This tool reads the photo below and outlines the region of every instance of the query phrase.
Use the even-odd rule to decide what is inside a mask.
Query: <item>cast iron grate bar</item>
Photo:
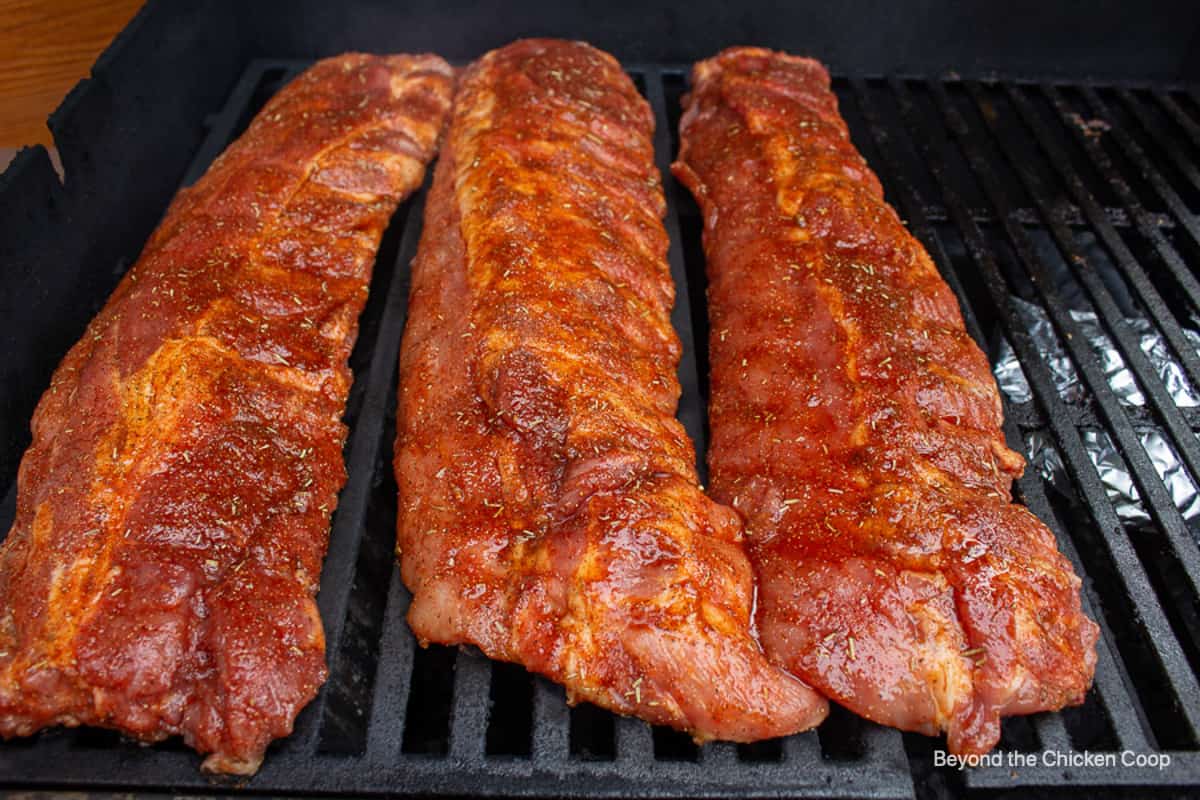
[[[1156,123],[1154,111],[1143,102],[1136,93],[1126,89],[1117,89],[1116,94],[1124,107],[1151,139],[1155,149],[1165,154],[1170,162],[1188,181],[1194,189],[1200,191],[1200,172],[1192,159],[1182,152],[1181,148],[1172,135],[1166,131],[1162,125]]]
[[[1100,118],[1109,122],[1106,134],[1116,140],[1121,150],[1134,166],[1141,177],[1147,181],[1167,207],[1177,223],[1186,230],[1194,242],[1200,243],[1200,228],[1188,206],[1148,157],[1142,148],[1128,131],[1115,122],[1114,115],[1094,87],[1083,87],[1082,94],[1092,112]],[[1160,143],[1159,150],[1164,149]]]
[[[1045,434],[1062,457],[1069,484],[1051,490],[1032,469],[1017,482],[1016,495],[1047,522],[1085,581],[1085,602],[1103,627],[1095,688],[1081,709],[1013,721],[1005,726],[1005,747],[1078,751],[1098,736],[1101,751],[1169,749],[1176,764],[1166,773],[1144,769],[982,768],[947,779],[971,789],[1060,786],[1182,785],[1200,783],[1200,692],[1195,673],[1200,651],[1178,609],[1166,608],[1156,571],[1166,556],[1183,565],[1185,600],[1197,603],[1195,540],[1140,444],[1139,433],[1162,429],[1195,480],[1200,462],[1200,409],[1176,408],[1119,311],[1119,303],[1077,237],[1094,235],[1193,385],[1200,391],[1200,357],[1182,329],[1197,324],[1174,311],[1180,294],[1200,312],[1200,281],[1179,236],[1198,243],[1195,213],[1155,165],[1168,165],[1195,185],[1197,172],[1184,151],[1200,144],[1194,97],[1165,84],[930,81],[917,75],[909,80],[843,80],[866,128],[848,116],[854,136],[960,300],[970,333],[985,349],[1001,335],[1013,345],[1032,391],[1033,403],[1005,403],[1008,444],[1023,451],[1025,435]],[[420,649],[403,619],[410,599],[396,568],[382,569],[370,560],[390,551],[394,522],[382,500],[396,489],[389,481],[397,357],[406,308],[409,265],[420,229],[424,190],[398,214],[390,231],[395,255],[381,252],[355,364],[346,455],[349,479],[335,518],[320,596],[331,670],[329,683],[298,721],[297,734],[274,745],[260,774],[244,786],[197,774],[197,758],[176,742],[142,749],[104,732],[58,731],[0,748],[0,786],[293,793],[662,796],[914,797],[912,769],[928,774],[928,748],[906,749],[906,737],[838,710],[823,730],[754,746],[692,745],[686,738],[590,707],[568,708],[562,688],[507,665],[494,665],[475,650]],[[702,467],[705,445],[703,314],[704,276],[697,209],[667,174],[686,66],[647,64],[629,68],[657,117],[656,160],[664,175],[671,268],[678,296],[672,319],[684,343],[679,417],[694,440]],[[1042,115],[1026,97],[1040,91],[1061,123],[1072,110],[1066,95],[1100,103],[1114,94],[1143,127],[1138,136],[1116,129],[1120,163],[1074,128],[1076,145],[1109,186],[1116,208],[1091,193]],[[1146,398],[1146,408],[1120,406],[1078,330],[1050,279],[1048,257],[1033,237],[1047,238],[1080,285]],[[197,152],[183,182],[192,183],[269,96],[308,62],[261,60],[248,64]],[[1000,267],[1015,266],[1041,301],[1089,394],[1086,404],[1064,402],[1034,341],[1011,306],[1013,273]],[[1081,437],[1087,429],[1103,429],[1120,444],[1153,525],[1135,532],[1118,517]],[[978,113],[993,95],[1004,101],[1048,170],[1039,172],[1022,163],[1010,129],[987,114],[963,113],[956,98],[966,96]],[[1150,186],[1165,212],[1144,206],[1129,186]],[[933,103],[931,113],[913,100],[914,88]],[[1093,103],[1115,129],[1122,118]],[[1153,706],[1153,696],[1166,692],[1171,707]],[[1143,268],[1143,252],[1164,271]],[[1143,115],[1143,98],[1162,113]],[[1,511],[11,518],[12,488]],[[1016,185],[1033,204],[1009,194]],[[921,197],[925,185],[941,198]],[[1061,195],[1044,174],[1061,181]],[[899,111],[885,121],[884,105]]]
[[[1060,212],[1066,224],[1073,227],[1086,228],[1088,223],[1078,208],[1072,205],[1066,205]],[[1120,228],[1131,227],[1133,223],[1122,209],[1105,207],[1104,212],[1109,218],[1110,224]],[[942,222],[950,220],[943,207],[935,203],[925,207],[925,214],[931,221]],[[1152,223],[1159,227],[1169,230],[1176,227],[1176,223],[1167,215],[1156,212],[1147,212]],[[981,223],[993,223],[997,221],[994,215],[982,208],[970,206],[969,211],[975,221]],[[1031,209],[1022,207],[1014,210],[1014,214],[1021,223],[1034,225],[1038,224],[1036,213]]]
[[[373,762],[384,763],[399,756],[407,709],[409,678],[413,667],[415,640],[403,624],[394,622],[384,626],[379,654],[380,663],[383,667],[376,678],[367,738],[367,758]],[[392,570],[386,609],[387,618],[400,621],[407,610],[409,595],[400,578],[398,570]]]
[[[550,766],[566,762],[570,756],[570,714],[563,689],[548,680],[535,680],[534,699],[534,730],[532,748],[532,756],[536,764]]]
[[[1165,109],[1168,114],[1188,135],[1194,145],[1200,148],[1200,123],[1189,115],[1168,92],[1156,87],[1151,92],[1160,106]]]
[[[1087,153],[1096,169],[1103,175],[1122,203],[1126,212],[1135,222],[1136,229],[1151,243],[1160,262],[1164,264],[1186,293],[1194,311],[1200,310],[1200,285],[1193,270],[1185,262],[1156,225],[1151,222],[1148,213],[1138,200],[1129,183],[1094,137],[1088,135],[1070,118],[1071,110],[1060,91],[1054,87],[1048,85],[1041,87],[1041,93],[1058,113],[1061,121]],[[1024,97],[1013,87],[1007,87],[1009,94],[1024,112],[1023,116],[1028,120],[1033,113]]]
[[[1042,123],[1022,104],[1018,104],[1017,109],[1048,161],[1061,177],[1069,192],[1083,208],[1094,229],[1132,288],[1139,302],[1155,322],[1193,386],[1200,387],[1200,360],[1195,347],[1185,336],[1168,305],[1118,233],[1104,215],[1099,204],[1070,165],[1070,161]],[[1037,204],[1043,216],[1049,219],[1053,217],[1051,197],[1045,187],[1037,186],[1028,169],[1012,152],[1012,146],[996,129],[995,124],[984,110],[986,102],[982,88],[977,83],[968,82],[966,88],[985,123]]]
[[[462,648],[458,651],[455,670],[453,706],[451,712],[450,757],[467,764],[476,764],[484,757],[484,738],[482,734],[487,729],[489,704],[488,693],[491,674],[490,663],[478,652],[473,649]]]

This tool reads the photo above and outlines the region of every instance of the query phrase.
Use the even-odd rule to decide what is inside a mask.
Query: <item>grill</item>
[[[102,730],[57,730],[0,746],[0,788],[204,792],[621,796],[937,797],[1009,788],[1031,797],[1075,786],[1080,791],[1200,786],[1200,527],[1180,508],[1142,441],[1157,431],[1196,486],[1200,486],[1200,407],[1177,405],[1131,321],[1144,319],[1162,338],[1186,380],[1200,396],[1200,353],[1184,329],[1200,329],[1200,93],[1177,84],[842,75],[834,83],[855,142],[883,181],[889,199],[933,257],[960,300],[969,330],[993,360],[1015,351],[1030,399],[1005,403],[1008,444],[1025,453],[1039,440],[1061,461],[1063,478],[1049,483],[1032,466],[1017,484],[1017,496],[1048,523],[1084,581],[1085,605],[1103,629],[1094,689],[1080,709],[1005,721],[998,764],[962,771],[932,766],[938,742],[873,725],[837,708],[819,731],[749,746],[713,744],[698,748],[684,736],[585,706],[568,709],[562,689],[511,665],[493,664],[472,649],[417,648],[403,618],[409,599],[392,559],[396,488],[391,472],[397,357],[425,192],[397,211],[381,249],[352,364],[356,377],[347,414],[349,479],[336,514],[318,602],[327,632],[330,680],[298,720],[294,735],[272,746],[260,775],[242,784],[200,775],[197,757],[177,742],[143,748]],[[680,296],[672,317],[684,343],[679,416],[703,455],[706,437],[707,333],[700,215],[686,191],[667,180],[670,263]],[[260,59],[249,62],[208,127],[182,182],[193,182],[271,94],[306,65],[307,61]],[[665,171],[675,150],[680,99],[686,88],[686,66],[633,63],[627,68],[657,114],[657,163]],[[1104,432],[1119,453],[1149,522],[1121,518],[1088,449],[1089,434]],[[1078,319],[1091,311],[1143,396],[1143,405],[1122,403]],[[1046,339],[1035,337],[1021,308],[1038,308],[1078,379],[1079,391],[1064,397],[1048,358]],[[28,155],[0,185],[7,211],[44,200],[14,200],[22,172],[37,172]],[[1116,765],[1045,764],[1042,751],[1117,757]],[[1123,751],[1170,755],[1170,768],[1123,765]],[[2,456],[7,480],[26,442],[10,433]],[[0,507],[0,528],[12,524],[15,484]],[[81,322],[103,301],[104,292],[82,300]],[[129,263],[121,260],[99,283],[110,285]],[[51,213],[64,200],[49,190]]]

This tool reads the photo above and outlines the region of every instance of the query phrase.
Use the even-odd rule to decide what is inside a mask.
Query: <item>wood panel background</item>
[[[41,143],[51,146],[52,142],[45,120],[76,82],[87,76],[97,57],[141,7],[143,0],[0,0],[0,148],[6,149]]]

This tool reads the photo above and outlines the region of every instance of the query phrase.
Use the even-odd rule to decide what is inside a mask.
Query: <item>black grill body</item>
[[[734,34],[666,15],[640,34],[632,7],[593,22],[572,11],[531,8],[485,32],[483,11],[461,14],[420,3],[405,9],[364,4],[358,14],[301,4],[291,9],[213,2],[188,10],[152,2],[51,119],[66,173],[60,185],[42,149],[28,150],[0,179],[0,332],[6,381],[0,383],[0,531],[12,524],[16,464],[28,442],[28,417],[55,366],[133,260],[174,190],[195,180],[276,90],[318,55],[347,49],[434,50],[461,61],[526,32],[587,38],[621,56],[657,116],[657,163],[665,171],[674,152],[687,63],[739,40],[778,46],[832,60],[837,93],[854,138],[913,233],[924,243],[960,300],[969,330],[992,359],[1014,350],[1029,388],[1029,400],[1005,405],[1009,445],[1025,453],[1033,439],[1050,443],[1066,477],[1049,484],[1033,468],[1017,483],[1017,496],[1050,525],[1084,581],[1085,604],[1103,628],[1095,686],[1080,708],[1006,721],[997,763],[962,771],[933,765],[940,742],[876,726],[838,709],[818,731],[752,746],[693,745],[686,737],[586,706],[569,710],[560,687],[472,651],[417,647],[403,619],[409,598],[393,562],[396,487],[391,472],[398,351],[425,192],[402,206],[384,237],[352,365],[356,377],[348,409],[347,482],[337,511],[319,601],[327,633],[330,680],[298,720],[295,734],[272,746],[260,775],[241,783],[201,775],[198,757],[175,741],[147,748],[97,730],[55,731],[0,745],[0,789],[212,793],[581,796],[943,797],[1011,792],[1013,796],[1188,795],[1200,785],[1200,523],[1185,517],[1141,443],[1148,430],[1162,435],[1193,482],[1200,487],[1200,407],[1178,407],[1129,323],[1147,319],[1200,395],[1200,354],[1183,329],[1200,329],[1200,97],[1186,23],[1160,32],[1141,11],[1122,34],[1160,37],[1152,55],[1128,46],[1109,60],[1047,28],[1044,51],[1005,51],[1011,20],[968,54],[961,43],[925,48],[908,22],[875,18],[871,24],[899,26],[892,63],[859,59],[848,34],[813,42],[808,28],[776,27],[765,10],[749,11]],[[707,359],[704,268],[698,211],[682,187],[667,179],[669,255],[679,294],[673,318],[684,345],[680,419],[704,454]],[[1148,522],[1119,517],[1085,445],[1088,433],[1103,431],[1120,453]],[[1121,403],[1079,325],[1079,312],[1093,312],[1145,398],[1140,407]],[[1078,377],[1079,391],[1067,398],[1056,388],[1043,339],[1032,337],[1020,303],[1038,307]],[[946,74],[953,64],[1079,74],[1040,78]],[[1123,764],[1125,751],[1170,760],[1170,766]],[[1111,25],[1125,12],[1101,3],[1094,13]],[[730,22],[717,8],[692,10]]]

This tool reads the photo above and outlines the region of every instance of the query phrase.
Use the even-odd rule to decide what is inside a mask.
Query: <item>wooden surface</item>
[[[0,150],[39,143],[50,145],[52,141],[45,123],[48,116],[77,82],[88,75],[97,57],[142,5],[142,0],[0,0]]]

